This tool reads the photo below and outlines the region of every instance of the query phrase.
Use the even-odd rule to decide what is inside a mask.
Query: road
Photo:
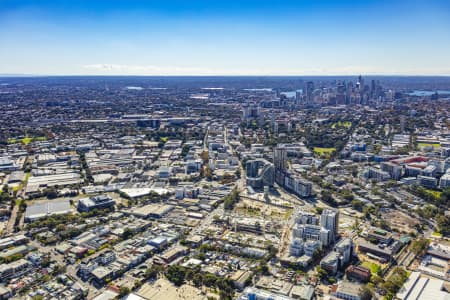
[[[19,209],[19,205],[16,203],[13,208],[11,212],[11,215],[8,222],[6,230],[6,233],[10,233],[14,232],[14,225],[16,221],[17,216]]]
[[[209,130],[209,125],[206,131],[203,143],[203,150],[206,151],[208,150],[207,144],[208,140]]]

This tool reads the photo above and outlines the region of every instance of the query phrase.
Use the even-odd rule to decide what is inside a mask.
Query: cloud
[[[377,66],[364,66],[352,65],[332,67],[304,68],[300,66],[285,68],[272,68],[260,67],[248,69],[236,68],[226,68],[222,69],[214,68],[190,67],[166,66],[144,65],[130,65],[108,64],[90,64],[82,67],[91,75],[247,75],[262,76],[266,75],[270,76],[287,75],[295,76],[316,75],[356,75],[360,74],[365,75],[443,75],[447,76],[450,75],[450,70],[443,69],[423,68],[407,69],[391,67]]]
[[[193,67],[162,66],[146,65],[129,65],[107,64],[92,64],[83,66],[84,69],[89,70],[94,73],[108,74],[129,75],[207,75],[214,74],[214,72],[208,69]]]

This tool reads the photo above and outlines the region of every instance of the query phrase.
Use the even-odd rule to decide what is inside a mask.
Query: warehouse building
[[[52,215],[67,214],[72,212],[70,201],[66,200],[61,201],[50,201],[42,203],[33,204],[28,206],[25,213],[25,222],[32,222],[43,217],[47,217]]]

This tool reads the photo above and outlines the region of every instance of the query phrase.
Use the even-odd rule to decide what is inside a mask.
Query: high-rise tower
[[[320,225],[325,228],[330,230],[334,233],[334,237],[336,237],[338,233],[339,221],[339,211],[331,209],[324,209],[321,215],[320,220]]]

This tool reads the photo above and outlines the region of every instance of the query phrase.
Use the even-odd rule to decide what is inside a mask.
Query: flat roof
[[[111,290],[105,290],[104,292],[92,299],[95,300],[111,300],[116,298],[118,294],[118,293],[115,292]]]
[[[175,207],[173,205],[163,204],[150,204],[141,207],[132,209],[131,212],[132,214],[143,217],[147,217],[150,215],[157,215],[161,216],[167,213]]]
[[[128,196],[132,198],[134,198],[144,196],[149,194],[152,192],[154,192],[160,195],[166,194],[168,191],[168,190],[164,188],[153,187],[149,188],[124,188],[119,190],[124,193]]]
[[[415,299],[428,300],[443,300],[450,299],[450,294],[442,290],[443,284],[443,280],[435,279],[434,278],[422,277],[420,272],[412,272],[411,274],[403,286],[397,294],[396,297],[402,300],[411,300]]]
[[[69,200],[62,200],[60,201],[50,201],[42,203],[38,203],[27,206],[25,214],[25,219],[34,219],[54,214],[63,214],[71,212],[71,206]]]

